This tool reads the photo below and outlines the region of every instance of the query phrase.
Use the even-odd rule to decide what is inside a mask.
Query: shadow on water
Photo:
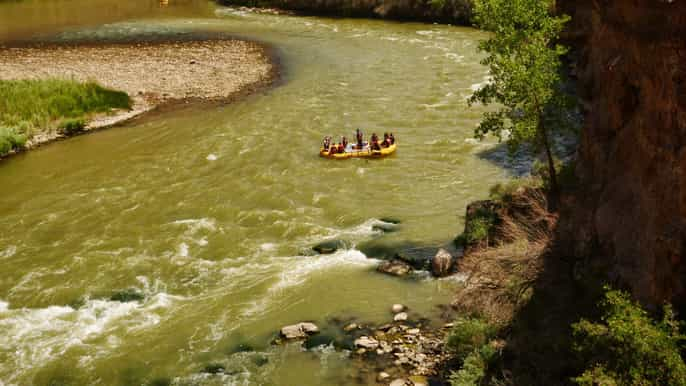
[[[513,153],[510,152],[506,143],[502,142],[497,145],[477,153],[477,157],[490,162],[505,170],[513,177],[523,177],[529,175],[535,162],[535,157],[529,148],[523,148]]]

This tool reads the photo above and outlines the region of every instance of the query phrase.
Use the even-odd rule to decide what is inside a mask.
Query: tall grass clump
[[[15,128],[18,133],[29,136],[33,135],[35,130],[43,131],[49,129],[52,123],[64,118],[79,118],[91,113],[104,112],[114,109],[131,109],[131,100],[126,93],[105,88],[92,81],[83,83],[72,80],[58,79],[45,79],[41,80],[0,80],[0,124]]]
[[[16,129],[7,127],[0,126],[0,156],[4,156],[13,150],[17,150],[23,148],[27,140],[26,135],[19,133]]]

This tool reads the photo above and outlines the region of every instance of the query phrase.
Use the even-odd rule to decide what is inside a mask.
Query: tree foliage
[[[655,321],[649,317],[648,313],[630,299],[627,293],[608,289],[601,304],[603,315],[600,322],[596,323],[583,319],[572,326],[576,342],[574,347],[588,363],[588,367],[581,376],[574,379],[577,384],[586,385],[686,385],[686,366],[680,354],[680,345],[684,339],[671,307],[665,305],[662,320]]]
[[[500,109],[487,112],[474,134],[479,139],[491,134],[506,140],[512,152],[526,143],[546,152],[551,182],[551,190],[557,190],[555,171],[551,143],[552,133],[563,126],[562,121],[570,99],[561,91],[560,58],[567,50],[556,42],[565,24],[570,19],[566,16],[558,17],[551,15],[553,0],[480,0],[475,2],[475,21],[479,27],[492,32],[491,37],[480,43],[479,49],[488,55],[481,63],[489,67],[491,76],[490,81],[474,93],[470,99],[469,103],[498,104]]]

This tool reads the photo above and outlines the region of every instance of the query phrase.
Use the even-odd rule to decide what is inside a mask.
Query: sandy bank
[[[159,42],[132,44],[22,47],[18,48],[0,48],[0,79],[29,79],[64,78],[82,81],[94,80],[106,87],[124,91],[132,97],[134,105],[131,111],[116,111],[110,114],[92,117],[88,126],[89,130],[111,126],[133,118],[164,103],[183,100],[201,100],[230,101],[239,96],[269,85],[276,75],[276,70],[265,47],[255,43],[237,40],[209,40],[205,41]],[[54,128],[35,136],[29,142],[28,147],[33,147],[62,137]]]

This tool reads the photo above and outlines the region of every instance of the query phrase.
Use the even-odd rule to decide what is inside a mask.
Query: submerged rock
[[[321,346],[326,346],[333,343],[335,339],[331,336],[324,334],[317,334],[308,337],[304,343],[304,347],[309,350],[310,349]]]
[[[392,260],[390,261],[384,261],[377,267],[377,271],[383,273],[395,276],[404,276],[408,274],[412,271],[412,267],[408,264],[402,261],[398,260]]]
[[[395,224],[396,225],[401,223],[401,220],[398,219],[394,217],[383,217],[379,219],[380,221],[391,224]]]
[[[386,233],[390,233],[395,232],[399,230],[399,226],[396,224],[392,223],[380,222],[382,223],[377,223],[373,225],[372,224],[372,229],[376,231],[380,231]]]
[[[319,328],[315,324],[308,322],[302,322],[297,324],[283,327],[280,331],[282,337],[286,339],[302,339],[306,338],[310,335],[315,334],[319,332]]]
[[[139,301],[144,299],[144,295],[135,289],[126,289],[114,293],[111,295],[110,300],[115,301],[124,302],[128,302]]]
[[[431,271],[434,276],[439,277],[443,277],[448,275],[451,273],[453,266],[453,256],[446,249],[440,248],[431,261]]]
[[[224,365],[222,364],[215,363],[211,363],[211,364],[206,365],[202,371],[204,373],[213,374],[217,374],[224,373],[226,369]]]
[[[345,242],[342,240],[329,240],[317,244],[311,248],[316,252],[322,254],[330,254],[334,253],[339,249],[345,248]]]
[[[377,376],[377,381],[380,382],[384,382],[392,376],[389,373],[381,371]]]

